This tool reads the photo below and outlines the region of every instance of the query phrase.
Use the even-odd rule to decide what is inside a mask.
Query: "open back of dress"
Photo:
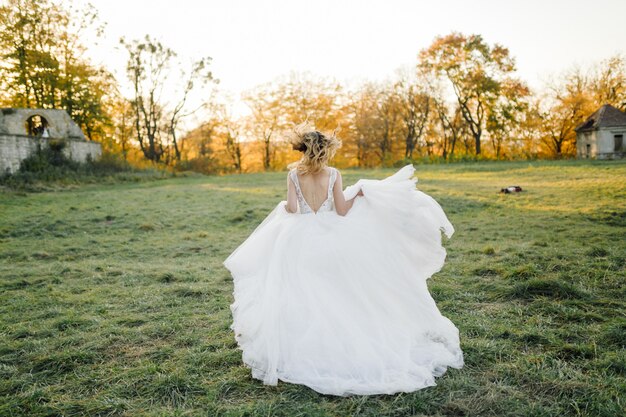
[[[295,185],[298,204],[299,209],[299,213],[304,214],[311,213],[316,214],[321,211],[330,211],[334,210],[333,188],[337,177],[337,171],[334,167],[329,167],[330,172],[326,194],[326,198],[317,209],[309,204],[304,197],[296,169],[292,169],[289,174],[290,178]]]

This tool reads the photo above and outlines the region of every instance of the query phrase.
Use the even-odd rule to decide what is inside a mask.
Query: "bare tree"
[[[436,118],[441,128],[441,139],[440,143],[441,151],[441,156],[445,159],[452,158],[454,155],[455,148],[459,139],[462,135],[465,124],[460,110],[457,105],[451,113],[443,99],[437,99],[433,101],[436,114]]]
[[[181,161],[181,147],[177,139],[177,132],[182,120],[194,114],[201,109],[206,107],[206,103],[202,103],[193,109],[187,110],[186,106],[188,102],[189,95],[193,89],[198,87],[198,84],[203,87],[212,81],[218,82],[213,77],[212,73],[208,69],[211,59],[210,57],[205,57],[191,64],[191,69],[187,72],[183,70],[182,75],[185,80],[182,92],[181,97],[172,110],[169,117],[169,133],[171,137],[175,153],[175,157],[177,161]]]
[[[243,154],[241,121],[234,118],[226,105],[220,105],[217,109],[217,113],[222,129],[222,135],[224,138],[224,143],[226,154],[231,163],[231,165],[236,172],[241,173],[243,172]]]
[[[405,140],[405,158],[412,158],[415,149],[423,135],[428,123],[431,107],[431,99],[426,82],[423,78],[416,80],[405,74],[395,83],[395,89],[400,109],[400,118],[403,124]],[[422,84],[418,84],[421,80]]]
[[[193,63],[189,71],[182,70],[183,86],[176,104],[170,109],[162,96],[165,90],[176,91],[174,84],[181,78],[171,77],[173,68],[181,69],[174,60],[177,55],[173,50],[147,35],[143,40],[126,41],[123,37],[120,42],[126,49],[129,55],[127,66],[127,75],[132,84],[134,96],[130,103],[134,111],[136,138],[145,157],[154,162],[163,162],[167,164],[182,159],[177,133],[182,119],[191,115],[204,106],[204,103],[192,110],[187,110],[188,98],[192,90],[199,86],[204,86],[214,78],[208,68],[210,57],[203,58]]]
[[[380,86],[377,92],[377,99],[375,104],[375,108],[378,114],[380,133],[376,142],[381,163],[386,164],[393,151],[393,141],[396,136],[397,128],[401,118],[400,106],[400,102],[394,90],[388,86]]]

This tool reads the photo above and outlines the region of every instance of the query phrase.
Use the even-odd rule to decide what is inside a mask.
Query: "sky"
[[[331,77],[349,86],[368,80],[384,80],[393,77],[397,68],[414,66],[420,50],[429,46],[436,36],[458,31],[467,34],[481,34],[489,44],[498,43],[507,47],[517,63],[518,75],[532,87],[539,89],[548,78],[576,65],[584,67],[618,53],[626,55],[626,0],[470,0],[317,0],[313,1],[295,0],[175,0],[90,0],[99,12],[100,20],[106,23],[105,36],[97,45],[90,45],[88,53],[94,61],[106,65],[123,84],[126,53],[118,45],[119,37],[142,38],[149,33],[187,60],[210,55],[214,74],[220,81],[220,88],[236,97],[243,91],[295,71]]]

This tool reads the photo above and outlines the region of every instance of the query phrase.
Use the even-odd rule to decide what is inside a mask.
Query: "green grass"
[[[419,416],[621,416],[626,404],[626,162],[561,161],[557,162],[507,162],[417,166],[418,186],[441,202],[457,232],[446,244],[449,256],[445,268],[428,283],[442,313],[459,327],[466,364],[462,370],[451,369],[432,387],[408,394],[342,398],[321,395],[303,386],[282,383],[272,388],[252,379],[249,370],[243,366],[231,330],[232,279],[221,263],[285,195],[285,173],[179,178],[123,184],[89,184],[55,192],[30,193],[6,191],[0,194],[0,416],[109,416]],[[345,185],[361,177],[383,178],[394,170],[343,171]],[[499,187],[519,184],[526,190],[518,195],[498,195]]]

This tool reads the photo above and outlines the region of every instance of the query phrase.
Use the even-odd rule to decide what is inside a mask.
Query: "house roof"
[[[617,127],[626,126],[626,114],[609,104],[605,104],[597,110],[584,121],[575,128],[575,131],[585,131],[594,130],[603,127]]]

